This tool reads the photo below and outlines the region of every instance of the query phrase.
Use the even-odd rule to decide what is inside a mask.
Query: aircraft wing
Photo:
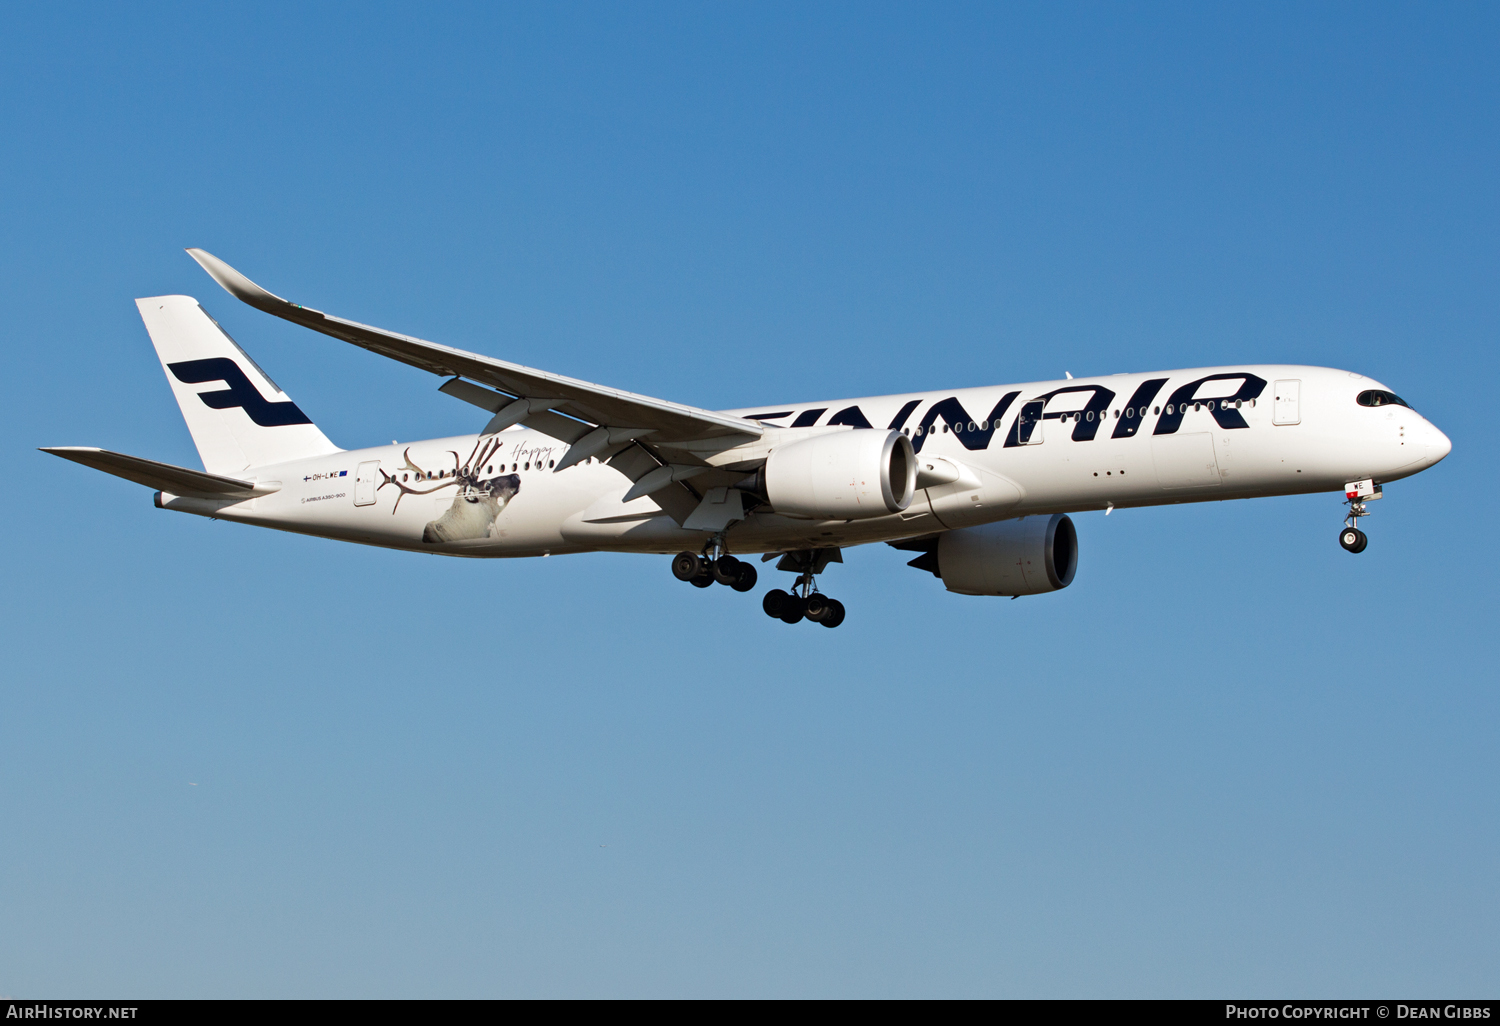
[[[186,250],[229,294],[260,310],[435,374],[473,379],[505,394],[497,396],[461,382],[451,382],[442,390],[497,413],[487,430],[496,430],[520,422],[573,444],[600,428],[608,429],[607,447],[615,447],[635,437],[657,445],[724,438],[727,447],[757,438],[766,430],[755,421],[642,396],[441,345],[336,317],[286,300],[268,292],[219,259],[199,248]]]
[[[271,493],[279,489],[280,484],[266,485],[225,477],[92,447],[71,447],[46,447],[39,450],[145,486],[181,495],[220,498],[232,497],[247,498]]]

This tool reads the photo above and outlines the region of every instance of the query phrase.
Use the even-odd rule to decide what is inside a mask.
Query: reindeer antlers
[[[471,453],[469,460],[461,463],[457,452],[449,450],[455,460],[454,476],[426,489],[415,488],[397,480],[393,474],[380,470],[383,480],[379,488],[383,488],[387,484],[394,485],[400,491],[392,510],[393,517],[404,495],[428,495],[451,486],[461,485],[465,488],[474,488],[479,484],[480,468],[503,446],[497,439],[480,437]],[[404,466],[400,469],[415,472],[420,479],[425,479],[428,473],[411,461],[409,447],[403,452]]]

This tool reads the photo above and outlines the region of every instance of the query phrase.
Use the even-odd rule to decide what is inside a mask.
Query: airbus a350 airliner
[[[90,447],[55,447],[42,450],[155,489],[159,508],[358,543],[454,556],[516,557],[599,551],[671,554],[673,574],[697,587],[755,588],[758,571],[735,555],[758,555],[797,575],[790,591],[769,590],[762,609],[775,619],[838,626],[846,609],[817,588],[816,577],[849,546],[881,542],[918,553],[909,565],[936,575],[952,593],[1012,597],[1057,591],[1074,580],[1079,550],[1069,512],[1334,491],[1348,504],[1339,543],[1358,554],[1368,542],[1358,523],[1386,484],[1429,468],[1450,453],[1451,440],[1383,385],[1352,371],[1293,365],[1227,366],[710,411],[612,389],[360,324],[280,299],[204,250],[188,253],[231,295],[265,312],[448,379],[440,390],[485,412],[489,419],[479,434],[355,450],[338,449],[192,297],[139,298],[137,305],[204,464],[203,472]]]

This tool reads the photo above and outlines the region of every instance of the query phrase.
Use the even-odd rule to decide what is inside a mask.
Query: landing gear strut
[[[1366,502],[1382,498],[1382,489],[1371,480],[1366,480],[1346,484],[1346,501],[1349,511],[1339,537],[1340,544],[1347,552],[1358,553],[1364,551],[1368,544],[1368,539],[1365,533],[1357,527],[1358,519],[1370,514]]]
[[[803,619],[831,628],[839,626],[845,619],[846,611],[842,603],[816,591],[815,575],[833,559],[841,559],[836,548],[786,553],[778,565],[778,569],[801,571],[790,593],[779,589],[770,590],[763,598],[763,609],[767,615],[793,625]]]

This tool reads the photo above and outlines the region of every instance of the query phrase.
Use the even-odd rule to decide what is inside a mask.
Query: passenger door
[[[1275,380],[1273,388],[1274,403],[1273,410],[1273,425],[1296,425],[1300,423],[1300,379]]]
[[[370,461],[361,463],[357,467],[354,489],[354,505],[359,506],[373,505],[376,501],[376,491],[378,484],[380,461]]]
[[[1021,445],[1041,444],[1044,440],[1043,420],[1045,400],[1038,400],[1026,403],[1022,406],[1017,423],[1017,442]]]

